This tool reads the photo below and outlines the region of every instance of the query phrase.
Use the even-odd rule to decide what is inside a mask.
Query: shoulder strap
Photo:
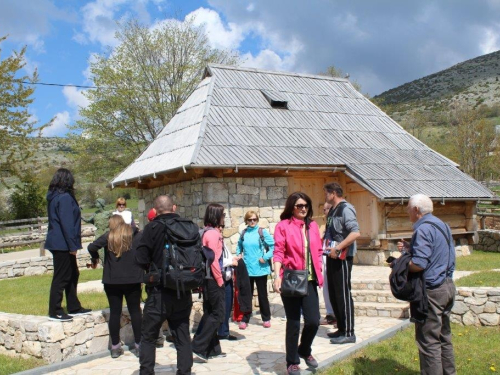
[[[242,242],[244,241],[244,236],[247,230],[247,228],[244,228],[242,232],[240,237]]]
[[[449,266],[450,268],[451,254],[451,241],[449,238],[441,228],[436,224],[432,222],[428,221],[425,221],[421,224],[429,224],[441,232],[441,233],[444,237],[448,245],[448,256],[447,267],[446,272],[448,272]],[[445,225],[448,227],[446,223]]]

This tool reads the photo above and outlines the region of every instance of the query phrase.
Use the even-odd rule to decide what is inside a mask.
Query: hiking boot
[[[72,316],[87,315],[91,313],[92,311],[91,309],[87,309],[82,307],[78,310],[71,312],[69,312],[69,315]]]
[[[333,344],[342,344],[355,343],[356,341],[356,337],[355,335],[347,336],[343,335],[331,339],[330,342]]]
[[[247,323],[243,322],[240,322],[239,325],[239,329],[241,330],[245,330],[247,327]]]
[[[119,357],[123,354],[123,350],[120,345],[120,347],[113,349],[112,347],[110,351],[111,353],[111,358],[115,359]]]
[[[54,321],[66,322],[74,320],[72,319],[74,318],[70,316],[67,314],[63,313],[61,314],[53,315],[49,316],[49,320]]]
[[[318,367],[318,363],[316,359],[311,355],[307,356],[303,356],[299,354],[299,357],[305,360],[306,365],[310,367],[316,368]]]
[[[290,375],[300,375],[301,371],[299,365],[289,365],[287,369],[287,374]]]
[[[340,336],[344,336],[345,334],[345,332],[340,332],[342,331],[338,330],[334,332],[327,332],[327,336],[330,338],[335,338]]]

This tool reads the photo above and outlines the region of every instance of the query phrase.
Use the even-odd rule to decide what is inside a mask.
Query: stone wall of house
[[[47,226],[42,226],[42,231],[34,230],[30,233],[23,234],[17,235],[10,235],[0,236],[0,245],[6,245],[3,247],[11,247],[20,246],[17,244],[27,241],[33,241],[38,240],[41,242],[45,240],[46,236]],[[84,241],[91,241],[94,236],[96,227],[92,226],[83,226],[81,234]],[[38,246],[35,242],[32,247],[36,247]]]
[[[51,256],[43,256],[41,257],[35,257],[24,259],[0,262],[0,279],[15,278],[13,277],[40,275],[53,272],[53,261]],[[90,262],[90,256],[86,250],[80,250],[77,255],[77,261],[79,269],[87,269],[86,264]]]
[[[475,248],[483,251],[494,252],[500,252],[500,230],[485,229],[487,230],[479,230],[478,232],[479,240]]]
[[[192,181],[187,181],[146,190],[139,190],[139,213],[143,223],[148,220],[144,217],[152,206],[155,197],[161,194],[169,194],[174,196],[178,205],[178,213],[182,216],[190,218],[201,227],[206,207],[210,203],[219,203],[225,207],[226,213],[224,235],[227,245],[230,245],[232,250],[236,250],[239,233],[244,227],[244,214],[249,210],[254,210],[259,212],[260,219],[259,226],[266,228],[273,234],[276,224],[280,221],[279,217],[283,210],[288,193],[288,181],[287,177],[263,178],[239,178],[230,177],[226,178],[202,178]]]
[[[451,318],[452,322],[464,325],[487,326],[496,326],[500,324],[500,288],[482,287],[484,288],[458,287],[455,299],[455,303],[453,308]]]

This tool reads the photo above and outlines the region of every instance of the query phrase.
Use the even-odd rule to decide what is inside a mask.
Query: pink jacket
[[[304,221],[292,217],[291,219],[286,219],[279,222],[275,229],[274,236],[275,244],[273,257],[275,262],[282,262],[281,275],[282,278],[284,267],[296,270],[305,270],[304,237],[301,229],[305,225]],[[319,287],[323,285],[322,264],[322,243],[317,223],[313,221],[310,224],[309,235],[311,252],[310,256],[316,275]]]
[[[219,260],[222,255],[222,243],[223,239],[220,231],[216,229],[217,230],[208,230],[204,233],[202,241],[202,245],[208,247],[214,251],[215,257],[211,267],[212,276],[217,283],[220,288],[224,283],[220,267]]]

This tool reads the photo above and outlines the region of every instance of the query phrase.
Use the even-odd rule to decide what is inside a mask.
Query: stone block
[[[460,296],[469,297],[473,295],[471,290],[468,288],[459,288],[457,292]]]
[[[461,315],[465,314],[469,310],[468,306],[464,303],[460,301],[455,301],[454,305],[452,309],[452,313],[455,314]]]
[[[14,334],[14,349],[19,353],[21,352],[23,343],[26,339],[26,338],[25,334],[18,330]]]
[[[94,337],[96,337],[105,335],[109,335],[108,323],[102,323],[94,326]]]
[[[262,178],[261,181],[261,186],[264,187],[272,187],[276,186],[275,178]]]
[[[95,337],[89,342],[87,342],[91,344],[88,347],[88,354],[91,354],[107,350],[109,346],[109,336],[107,335],[105,336]]]
[[[488,296],[500,296],[500,289],[490,289],[492,290],[488,290],[487,293]]]
[[[270,200],[277,199],[283,199],[284,195],[283,194],[283,188],[281,187],[268,187],[267,190],[267,199],[272,199]]]
[[[85,329],[85,317],[75,317],[72,321],[68,322],[64,322],[62,325],[64,330],[64,332],[67,336],[71,336],[79,333]]]
[[[62,359],[62,354],[61,345],[58,343],[42,343],[41,346],[41,357],[49,363],[53,363],[60,362]]]
[[[276,179],[275,177],[275,182],[276,186],[284,187],[288,187],[288,179],[285,177],[277,177]]]
[[[484,306],[484,313],[495,313],[497,309],[497,305],[495,303],[488,301]]]
[[[269,231],[272,236],[274,234],[277,223],[270,223],[269,226]]]
[[[495,326],[499,325],[500,317],[498,314],[494,313],[483,313],[478,316],[480,321],[482,325],[489,326]]]
[[[42,266],[35,266],[31,267],[31,266],[25,269],[24,275],[26,276],[41,275],[45,273],[46,271],[46,267]]]
[[[24,341],[22,345],[22,353],[28,354],[28,355],[40,358],[42,357],[41,350],[41,343],[36,341]]]
[[[261,207],[259,210],[259,216],[262,218],[273,218],[273,209],[270,207]]]
[[[76,342],[76,336],[74,335],[61,340],[61,349],[66,349],[66,348],[75,346]]]
[[[237,194],[243,194],[258,195],[260,191],[260,189],[259,187],[244,185],[237,184]]]
[[[462,324],[462,319],[461,315],[451,314],[450,316],[450,320],[453,324],[454,323],[462,325],[463,323]]]
[[[130,344],[135,342],[135,338],[134,337],[132,328],[131,324],[127,324],[120,329],[120,337],[122,341],[126,344]]]
[[[80,345],[90,340],[94,337],[94,331],[92,328],[88,328],[76,334],[76,339],[75,343],[76,345]]]
[[[203,186],[203,198],[204,202],[224,203],[228,202],[229,196],[228,186],[227,183],[214,182],[210,183],[205,183]]]
[[[49,343],[53,343],[61,340],[65,338],[63,326],[60,322],[46,322],[41,324],[40,323],[38,330],[38,334],[40,341]]]
[[[467,299],[466,297],[464,301],[466,304],[478,306],[484,305],[487,301],[487,298],[485,297],[468,297]]]
[[[462,318],[463,324],[467,326],[470,325],[476,325],[476,326],[480,325],[480,324],[479,320],[475,314],[470,311],[469,311],[465,313]]]
[[[470,309],[474,314],[478,315],[484,312],[484,306],[486,305],[470,305]]]

